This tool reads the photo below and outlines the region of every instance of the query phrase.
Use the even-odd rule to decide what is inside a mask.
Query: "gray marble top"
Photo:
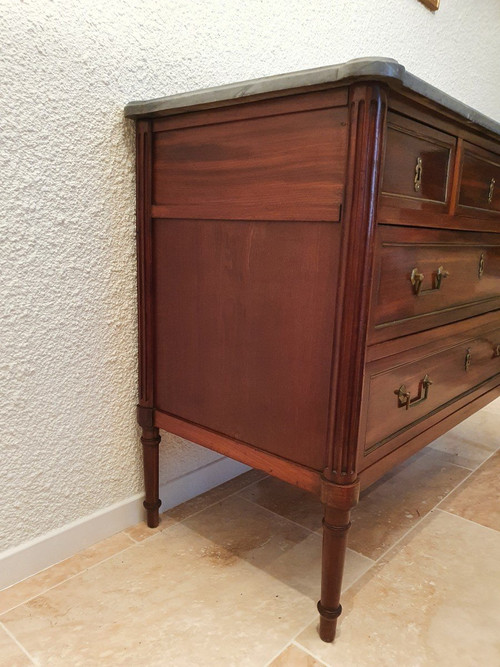
[[[163,97],[147,101],[132,101],[125,106],[125,115],[130,118],[172,113],[184,108],[214,103],[284,90],[339,82],[343,80],[364,79],[383,80],[394,89],[403,88],[423,96],[458,114],[471,123],[482,127],[500,135],[500,123],[482,114],[408,72],[396,60],[385,58],[359,58],[345,63],[267,77]]]

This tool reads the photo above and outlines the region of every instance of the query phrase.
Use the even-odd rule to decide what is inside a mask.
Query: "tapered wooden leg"
[[[321,598],[318,604],[318,610],[320,614],[320,626],[319,630],[320,638],[326,642],[332,642],[335,636],[338,618],[342,611],[340,600],[342,582],[347,542],[347,535],[350,525],[350,510],[357,502],[359,494],[359,483],[342,486],[325,482],[323,492],[324,511],[323,530],[322,573]]]
[[[161,504],[159,497],[159,445],[161,438],[159,434],[159,429],[155,427],[142,427],[142,435],[141,440],[143,447],[145,493],[144,507],[147,511],[147,525],[152,528],[158,527],[159,522],[159,508]]]

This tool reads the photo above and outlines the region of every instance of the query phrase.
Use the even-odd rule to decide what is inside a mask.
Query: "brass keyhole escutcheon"
[[[414,186],[415,192],[419,192],[421,187],[422,175],[423,170],[422,161],[421,157],[417,157],[417,161],[415,169]]]
[[[495,182],[495,178],[491,178],[490,185],[489,183],[488,199],[488,203],[491,204],[493,199],[494,190],[496,181]]]
[[[479,260],[478,273],[478,277],[481,278],[483,277],[485,266],[485,258],[484,253],[481,253]]]
[[[471,363],[471,348],[467,348],[465,358],[464,367],[466,372],[468,371]]]

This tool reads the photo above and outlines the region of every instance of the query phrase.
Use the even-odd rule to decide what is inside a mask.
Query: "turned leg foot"
[[[342,611],[340,599],[347,543],[347,534],[350,527],[350,509],[356,504],[359,493],[359,483],[343,486],[325,482],[323,497],[324,507],[323,533],[322,571],[321,599],[318,603],[318,610],[320,614],[319,636],[324,642],[332,642],[335,637],[338,618]]]
[[[159,445],[161,438],[159,434],[159,429],[155,427],[143,427],[141,440],[143,447],[144,470],[145,490],[145,499],[143,504],[147,512],[147,525],[152,528],[158,527],[159,522],[159,508],[161,504],[159,497]]]

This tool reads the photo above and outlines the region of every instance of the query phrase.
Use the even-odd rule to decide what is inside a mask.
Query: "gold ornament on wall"
[[[437,11],[439,9],[440,1],[441,0],[420,0],[426,7],[433,11]]]

